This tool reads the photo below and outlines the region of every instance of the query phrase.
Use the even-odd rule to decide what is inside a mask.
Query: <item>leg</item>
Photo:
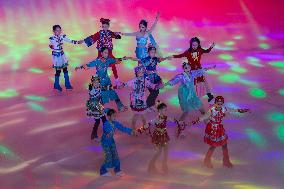
[[[121,101],[116,92],[115,93],[115,102],[117,106],[117,109],[120,111],[126,111],[128,109],[127,106],[124,106]]]
[[[54,89],[56,89],[61,92],[62,90],[61,86],[60,85],[59,80],[61,72],[61,69],[56,69],[55,78],[54,85]]]
[[[208,102],[210,102],[214,97],[211,93],[211,89],[210,91],[209,85],[205,77],[204,78],[204,86],[205,84],[206,91],[208,98]]]
[[[145,125],[146,125],[146,120],[144,116],[145,115],[141,115],[142,124]]]
[[[223,165],[229,168],[232,168],[233,166],[234,165],[230,162],[228,149],[227,144],[226,144],[222,146],[223,156]]]
[[[179,120],[182,121],[184,121],[186,117],[188,114],[188,112],[183,112]]]
[[[150,161],[148,167],[148,171],[153,173],[157,172],[157,170],[155,166],[155,163],[158,158],[161,154],[162,150],[161,146],[155,146],[156,149],[154,150],[156,150],[154,155]]]
[[[134,129],[135,131],[136,127],[136,123],[139,116],[140,115],[134,114],[132,118],[131,125],[133,130]]]
[[[115,144],[114,144],[112,145],[111,146],[112,162],[112,164],[114,168],[114,171],[117,175],[117,173],[121,172],[120,166],[120,162],[117,150]]]
[[[73,88],[70,83],[68,72],[67,67],[66,67],[64,68],[63,69],[64,77],[65,81],[65,85],[66,89],[73,89]]]
[[[100,175],[103,176],[110,176],[110,174],[107,169],[111,167],[112,167],[112,159],[111,148],[109,144],[102,144],[102,146],[104,153],[105,158],[104,162],[101,167],[100,170]]]
[[[168,144],[166,144],[163,148],[163,157],[164,155],[162,163],[162,169],[164,173],[167,173],[168,171],[168,167],[167,163],[168,159]]]
[[[92,130],[91,136],[91,140],[95,139],[93,138],[98,138],[98,137],[97,133],[100,122],[100,119],[95,119],[95,123]]]
[[[117,69],[115,64],[112,64],[111,66],[114,77],[116,80],[117,82],[118,78],[118,74]],[[113,54],[112,55],[112,50],[107,51],[109,52],[109,57],[114,58],[115,58]]]
[[[148,97],[147,98],[146,102],[148,107],[149,108],[155,105],[155,102],[159,94],[159,90],[150,89],[150,88],[148,89],[150,93]]]
[[[209,168],[213,168],[212,162],[211,161],[211,157],[216,147],[212,146],[210,146],[206,154],[204,161],[204,165]]]

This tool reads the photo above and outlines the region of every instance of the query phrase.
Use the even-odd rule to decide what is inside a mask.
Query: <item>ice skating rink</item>
[[[176,1],[96,0],[0,0],[0,189],[7,189],[133,189],[284,189],[284,183],[284,27],[283,2],[276,0],[265,1],[251,0],[180,0]],[[89,47],[65,43],[64,49],[70,63],[69,70],[73,91],[59,93],[53,90],[54,71],[51,67],[51,51],[48,46],[53,24],[60,24],[64,32],[70,39],[79,40],[97,32],[100,28],[99,18],[103,17],[111,20],[110,30],[125,32],[137,31],[139,20],[146,19],[152,26],[157,11],[161,11],[161,16],[153,34],[164,56],[181,53],[188,48],[190,38],[195,36],[199,37],[204,48],[208,48],[213,41],[217,44],[210,54],[204,54],[202,58],[203,67],[217,65],[216,69],[208,72],[207,76],[214,95],[224,95],[226,105],[230,107],[250,108],[253,113],[241,115],[227,115],[224,124],[229,137],[228,145],[234,168],[229,169],[222,167],[222,152],[219,148],[213,156],[214,170],[203,167],[203,158],[208,148],[203,139],[205,125],[201,124],[185,130],[186,138],[177,140],[174,133],[175,125],[169,124],[170,141],[169,164],[169,173],[150,175],[147,171],[147,165],[154,151],[150,138],[145,134],[134,137],[116,132],[116,141],[122,169],[125,173],[124,177],[103,178],[99,176],[99,168],[103,160],[103,155],[101,145],[89,139],[94,120],[87,118],[85,112],[85,103],[88,97],[87,86],[95,70],[77,71],[73,69],[80,64],[87,63],[98,56],[95,46]],[[163,89],[158,99],[168,104],[168,114],[174,117],[179,117],[181,113],[178,102],[177,87]],[[135,56],[136,41],[134,37],[124,37],[120,40],[114,40],[114,53],[116,57]],[[158,64],[158,71],[165,82],[182,71],[181,64],[187,59],[175,59]],[[133,69],[138,63],[131,61],[126,61],[117,66],[121,81],[128,81],[134,77]],[[119,113],[117,119],[130,128],[131,111]],[[117,91],[124,104],[129,105],[129,89]],[[188,122],[199,116],[199,112],[191,112]],[[155,115],[150,112],[147,116],[149,122]],[[207,99],[203,97],[204,106],[208,107]],[[106,107],[115,107],[112,102]],[[62,73],[61,86],[64,87]],[[159,171],[161,166],[158,160]]]

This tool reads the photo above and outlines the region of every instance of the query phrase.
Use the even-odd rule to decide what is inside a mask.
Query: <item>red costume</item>
[[[201,55],[204,53],[209,53],[212,49],[213,47],[208,48],[210,49],[204,49],[200,47],[196,49],[198,50],[194,50],[190,48],[183,53],[182,54],[174,55],[172,56],[175,58],[179,58],[186,57],[188,60],[188,62],[192,70],[197,70],[202,68],[201,63]],[[197,95],[200,97],[204,96],[205,95],[205,91],[207,91],[207,93],[211,93],[207,85],[206,87],[205,81],[205,77],[203,76],[202,76],[194,79],[194,83],[196,90]],[[202,85],[198,87],[198,84],[202,84]],[[213,96],[212,97],[213,99]]]
[[[97,42],[98,56],[99,57],[101,57],[101,50],[103,47],[107,47],[109,51],[108,50],[110,59],[111,58],[115,58],[112,53],[113,46],[112,39],[113,38],[117,39],[121,39],[121,36],[118,34],[109,30],[101,30],[96,33],[84,39],[84,41],[88,47],[92,45]],[[116,68],[115,64],[112,64],[111,67],[112,67],[112,71],[116,80],[118,77],[117,69]],[[103,19],[103,17],[100,21],[100,22],[105,23],[109,23],[109,20],[107,19]]]
[[[152,143],[158,146],[163,146],[167,144],[170,139],[168,134],[167,131],[167,116],[163,117],[159,116],[158,120],[154,123],[152,124],[155,124],[155,129],[152,135]]]
[[[225,130],[222,123],[222,120],[225,116],[226,111],[227,113],[227,109],[226,107],[222,107],[219,111],[216,107],[212,107],[210,110],[211,114],[209,118],[209,122],[207,124],[205,131],[204,142],[210,145],[211,146],[222,146],[228,143],[227,142],[228,137],[225,132]]]

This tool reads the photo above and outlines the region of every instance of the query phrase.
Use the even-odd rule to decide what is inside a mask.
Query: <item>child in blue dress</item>
[[[122,132],[131,135],[136,135],[136,131],[130,128],[124,127],[122,124],[115,120],[116,116],[116,111],[110,108],[107,112],[107,120],[103,125],[103,134],[101,140],[101,144],[105,155],[105,159],[100,169],[100,175],[103,176],[111,176],[111,174],[108,170],[108,169],[113,168],[116,175],[117,176],[121,176],[124,174],[123,173],[120,168],[120,162],[115,142],[114,137],[115,132],[117,129]]]
[[[189,112],[193,110],[199,110],[203,115],[205,112],[202,103],[200,99],[197,95],[194,86],[194,79],[198,77],[200,77],[204,75],[204,71],[215,68],[215,66],[213,67],[195,70],[191,70],[191,68],[189,64],[185,62],[184,62],[182,66],[184,71],[183,73],[177,75],[166,83],[165,86],[170,85],[172,86],[181,83],[181,84],[178,91],[178,97],[180,106],[183,113],[182,114],[180,118],[180,121],[184,121]]]
[[[96,73],[100,79],[101,88],[102,104],[110,103],[108,102],[114,100],[116,104],[119,111],[126,111],[128,106],[124,106],[121,101],[116,92],[107,73],[107,70],[110,65],[115,64],[123,59],[125,60],[128,58],[117,58],[115,59],[108,56],[108,47],[104,47],[100,50],[102,50],[102,56],[97,58],[93,61],[85,65],[80,66],[75,68],[75,70],[81,69],[85,69],[85,67],[90,68],[95,67],[96,69]]]

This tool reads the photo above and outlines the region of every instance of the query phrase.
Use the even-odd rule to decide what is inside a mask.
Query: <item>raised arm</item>
[[[216,43],[212,43],[212,45],[207,49],[202,49],[202,53],[208,53],[214,48],[215,44]]]
[[[158,12],[156,16],[155,22],[154,23],[150,29],[149,28],[149,33],[152,33],[156,26],[158,22],[159,16],[160,18],[160,13]]]

